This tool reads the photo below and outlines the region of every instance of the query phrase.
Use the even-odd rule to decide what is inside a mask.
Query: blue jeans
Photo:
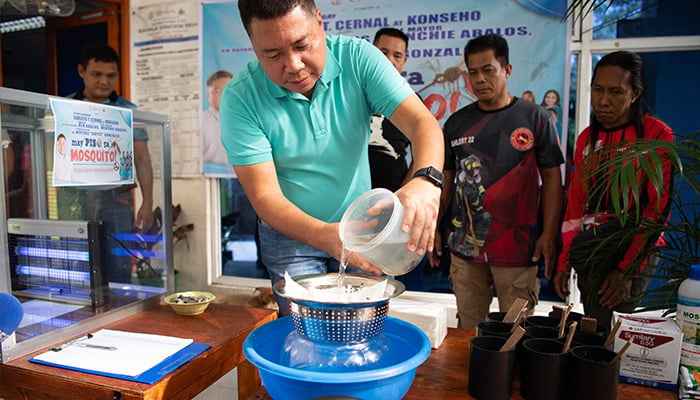
[[[292,277],[315,274],[320,274],[339,271],[339,261],[323,251],[290,238],[280,233],[259,219],[258,224],[262,260],[268,271],[272,285],[284,279],[285,270]],[[288,301],[275,293],[275,297],[278,304],[280,317],[290,315]],[[346,273],[365,273],[364,271],[347,266]]]

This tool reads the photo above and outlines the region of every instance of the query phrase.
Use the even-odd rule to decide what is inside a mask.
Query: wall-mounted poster
[[[84,186],[134,184],[133,164],[133,123],[132,110],[89,102],[51,98],[50,104],[55,120],[55,128],[52,182],[53,186]]]
[[[139,0],[131,1],[130,18],[132,47],[131,52],[131,100],[142,110],[170,116],[171,127],[171,144],[169,149],[171,156],[171,170],[173,178],[187,178],[200,176],[199,149],[199,68],[198,53],[199,39],[198,34],[199,3],[187,0]],[[149,141],[149,150],[152,159],[159,159],[161,150],[156,141]],[[161,175],[159,163],[152,164],[154,178]]]
[[[568,68],[567,49],[569,34],[566,23],[561,20],[566,10],[567,0],[475,0],[459,2],[452,0],[316,0],[316,5],[321,10],[325,33],[360,37],[371,42],[379,28],[394,27],[404,32],[409,38],[406,62],[402,74],[442,125],[452,113],[476,100],[469,83],[463,54],[466,43],[472,38],[493,32],[506,38],[510,48],[510,62],[514,70],[508,81],[509,92],[513,95],[526,98],[544,106],[546,96],[551,104],[550,110],[560,122],[566,120],[565,88]],[[219,85],[223,84],[255,56],[248,37],[241,23],[236,1],[202,3],[201,44],[202,69],[201,80],[201,101],[204,125],[209,114],[215,115],[218,123],[218,104],[215,94],[220,94]],[[222,148],[210,153],[219,155],[210,159],[204,153],[204,174],[210,176],[220,176],[231,170]],[[202,125],[202,139],[221,146],[218,130],[212,129],[208,134]]]

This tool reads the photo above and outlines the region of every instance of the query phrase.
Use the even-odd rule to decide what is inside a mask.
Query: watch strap
[[[427,178],[431,182],[437,186],[442,189],[444,184],[444,176],[442,172],[435,168],[431,166],[419,169],[414,173],[413,178],[423,176]]]

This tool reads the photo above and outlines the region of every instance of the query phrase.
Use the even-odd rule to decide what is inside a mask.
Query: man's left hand
[[[599,302],[603,307],[612,308],[625,301],[630,297],[632,281],[630,280],[625,281],[624,276],[624,272],[618,269],[613,269],[605,278],[598,293],[601,295]]]
[[[418,177],[410,180],[395,193],[401,202],[404,208],[404,215],[402,223],[402,229],[405,233],[410,231],[410,236],[407,247],[409,251],[414,251],[420,255],[433,251],[434,245],[434,237],[437,224],[437,218],[439,209],[441,189],[424,178]]]
[[[140,232],[146,233],[151,229],[153,221],[153,212],[150,207],[148,207],[142,204],[137,214],[135,222],[135,227],[140,227]]]
[[[548,280],[552,277],[552,273],[556,267],[557,261],[556,255],[557,257],[556,237],[553,235],[546,235],[544,234],[537,239],[531,262],[538,262],[542,256],[544,257],[545,269],[545,276]]]

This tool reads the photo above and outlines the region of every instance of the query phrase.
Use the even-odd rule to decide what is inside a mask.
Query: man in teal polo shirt
[[[411,140],[417,176],[396,192],[405,209],[403,229],[411,232],[408,248],[421,254],[431,250],[442,182],[443,142],[440,125],[382,53],[368,42],[354,38],[325,35],[320,12],[312,0],[263,1],[257,0],[239,0],[238,7],[257,59],[252,61],[229,82],[223,92],[220,107],[222,139],[228,158],[261,221],[259,228],[263,261],[267,267],[273,283],[281,279],[285,270],[292,276],[336,270],[342,249],[337,224],[348,205],[361,194],[371,188],[367,151],[371,114],[384,114]],[[351,266],[379,275],[380,270],[356,254],[349,259]],[[281,303],[281,314],[286,314],[286,307]]]

